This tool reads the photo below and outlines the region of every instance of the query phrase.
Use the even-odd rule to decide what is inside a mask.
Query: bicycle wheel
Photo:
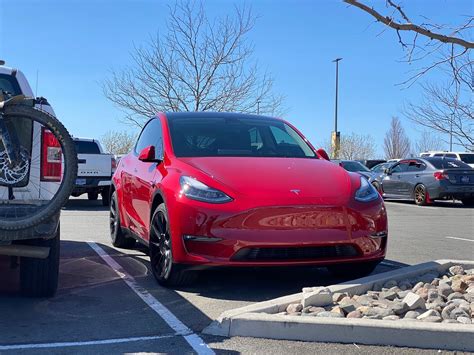
[[[73,140],[62,123],[53,116],[43,111],[33,107],[21,104],[4,107],[3,114],[3,121],[8,130],[10,136],[15,134],[17,144],[11,148],[16,150],[16,155],[20,157],[14,164],[10,161],[4,136],[0,141],[0,230],[14,231],[33,227],[46,221],[59,211],[68,199],[72,191],[77,174],[77,156]]]

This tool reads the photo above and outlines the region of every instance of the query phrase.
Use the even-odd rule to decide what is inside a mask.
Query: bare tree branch
[[[444,43],[450,43],[459,45],[467,49],[471,49],[474,48],[474,42],[467,41],[462,38],[433,32],[421,26],[411,23],[399,6],[394,4],[392,1],[388,1],[389,5],[396,8],[402,15],[402,17],[408,22],[404,23],[397,22],[393,17],[384,16],[372,8],[356,0],[344,0],[344,2],[359,8],[371,15],[379,21],[392,28],[398,31],[411,31]]]
[[[261,74],[257,63],[252,60],[253,48],[247,41],[247,36],[255,24],[255,19],[249,8],[236,8],[233,15],[209,21],[202,4],[189,0],[183,0],[170,7],[166,35],[152,37],[146,46],[135,47],[132,57],[133,65],[113,74],[102,84],[105,96],[126,112],[125,122],[142,126],[146,119],[159,111],[228,111],[276,115],[281,114],[283,97],[273,93],[273,78],[266,72]]]
[[[395,117],[392,117],[391,123],[390,127],[385,136],[384,141],[384,150],[386,159],[399,159],[404,158],[408,156],[411,150],[411,146],[409,138],[407,136],[399,118]]]
[[[102,137],[101,142],[106,152],[111,154],[118,155],[126,154],[130,152],[134,146],[136,139],[136,134],[126,131],[109,131]]]

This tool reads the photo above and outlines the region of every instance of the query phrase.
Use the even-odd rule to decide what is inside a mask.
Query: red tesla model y
[[[159,114],[144,127],[132,152],[121,159],[114,176],[111,194],[110,226],[113,245],[117,247],[132,247],[136,240],[148,245],[152,271],[158,282],[164,285],[176,285],[189,282],[194,273],[189,271],[211,266],[251,267],[313,265],[329,267],[330,271],[348,276],[360,276],[370,273],[385,256],[387,241],[387,214],[380,195],[365,178],[356,173],[351,173],[325,159],[326,154],[315,150],[303,135],[288,123],[280,119],[252,115],[202,112],[198,113],[173,113]]]

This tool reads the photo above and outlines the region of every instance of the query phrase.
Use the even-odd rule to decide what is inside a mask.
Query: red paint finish
[[[289,158],[201,157],[179,158],[174,155],[166,116],[160,113],[155,119],[160,120],[163,134],[163,161],[158,163],[140,161],[137,153],[133,152],[122,158],[112,180],[118,194],[122,226],[147,242],[149,236],[154,196],[161,196],[166,204],[169,217],[174,261],[181,264],[198,265],[259,266],[294,265],[326,265],[334,263],[376,260],[384,259],[386,251],[386,238],[373,238],[373,234],[387,231],[387,214],[381,197],[366,203],[355,201],[354,196],[360,185],[360,176],[349,172],[326,160],[311,147],[319,159]],[[235,255],[243,248],[307,248],[328,247],[353,247],[357,255],[348,256],[256,261],[235,260]],[[229,203],[216,204],[192,200],[181,194],[180,176],[190,176],[212,188],[220,190],[233,199]],[[184,235],[217,238],[211,242],[183,240]]]

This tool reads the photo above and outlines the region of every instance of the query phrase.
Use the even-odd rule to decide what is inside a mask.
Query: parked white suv
[[[2,227],[0,231],[0,254],[12,257],[11,267],[20,266],[20,286],[24,295],[45,297],[54,295],[58,285],[60,242],[60,209],[66,199],[62,197],[66,190],[66,198],[70,191],[69,187],[76,175],[77,163],[72,143],[68,144],[65,152],[62,148],[65,141],[71,137],[55,116],[54,111],[45,98],[33,98],[34,94],[24,74],[19,70],[5,66],[0,60],[0,89],[2,105],[2,134],[0,141],[0,208],[2,212]],[[10,153],[15,139],[20,156],[27,157],[19,159],[18,165],[12,166]],[[9,99],[16,101],[31,104],[9,106]],[[37,119],[27,119],[19,113],[33,115]],[[62,134],[61,142],[57,139],[58,134]]]
[[[97,140],[86,138],[74,138],[76,149],[78,156],[78,174],[72,196],[77,197],[87,192],[89,200],[97,200],[100,193],[102,197],[102,203],[105,207],[109,205],[109,195],[112,176],[116,168],[116,161],[113,155],[104,153],[102,146]]]
[[[428,151],[430,152],[426,152],[420,153],[420,157],[441,157],[452,158],[463,161],[465,163],[474,168],[474,152],[458,152],[438,151]]]

